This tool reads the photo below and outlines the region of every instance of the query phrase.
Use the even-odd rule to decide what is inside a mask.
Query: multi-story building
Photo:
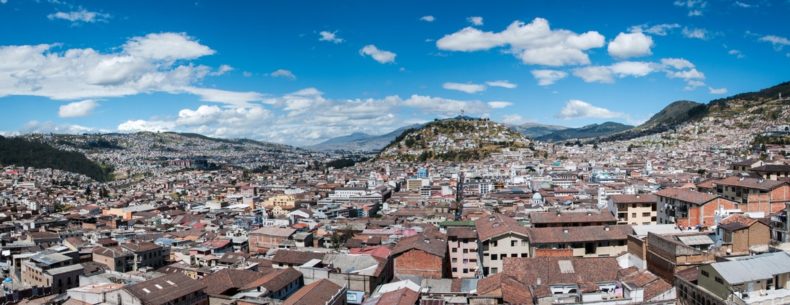
[[[675,274],[684,270],[715,261],[715,253],[709,250],[715,243],[707,233],[696,232],[672,234],[655,234],[651,232],[646,239],[647,247],[646,259],[648,270],[669,282],[674,282]]]
[[[714,226],[717,213],[726,210],[737,209],[737,203],[727,199],[714,195],[681,188],[667,188],[656,193],[658,200],[658,223],[665,224],[669,224],[673,223],[682,228],[709,227]]]
[[[479,265],[477,234],[472,227],[451,227],[447,229],[449,255],[450,259],[451,274],[453,278],[473,278],[478,275]]]
[[[608,208],[617,217],[618,223],[623,224],[641,225],[648,224],[656,224],[658,215],[657,209],[658,201],[658,197],[652,194],[638,194],[634,195],[615,195],[609,196]]]
[[[775,213],[784,209],[786,204],[790,202],[790,184],[786,181],[767,180],[762,178],[753,178],[732,176],[726,178],[714,181],[715,190],[718,195],[733,201],[739,203],[739,209],[745,212],[762,212],[766,214]]]
[[[59,253],[42,254],[32,256],[29,260],[22,262],[21,275],[22,282],[33,287],[43,288],[47,288],[51,289],[52,293],[62,293],[71,288],[79,286],[79,276],[83,274],[84,269],[81,264],[74,264],[74,259],[70,256]]]
[[[133,254],[134,258],[133,265],[133,271],[144,267],[159,268],[165,265],[165,257],[167,256],[163,247],[150,242],[130,242],[121,244],[120,246]]]
[[[264,227],[249,233],[249,253],[266,253],[269,249],[280,248],[288,248],[287,242],[293,236],[296,230],[291,228]]]
[[[498,213],[485,217],[481,217],[475,221],[475,226],[478,236],[478,251],[483,269],[483,274],[487,275],[491,274],[495,274],[502,271],[502,259],[506,257],[530,257],[530,250],[528,229],[520,224],[514,219]]]
[[[732,260],[701,265],[697,270],[693,270],[695,276],[688,278],[679,276],[676,285],[678,293],[678,304],[786,304],[790,303],[790,254],[783,252],[776,252],[752,256],[739,257]]]
[[[529,213],[530,225],[537,228],[542,227],[559,227],[582,226],[590,226],[613,225],[617,224],[617,220],[611,212],[607,211],[596,211],[590,210],[588,211],[566,211],[562,212],[558,211],[554,212],[548,212],[538,211]]]
[[[395,276],[415,276],[423,278],[427,278],[438,279],[446,277],[449,273],[450,266],[447,251],[447,242],[444,240],[417,235],[400,239],[392,251],[393,267]]]
[[[719,237],[723,247],[731,254],[748,254],[754,250],[765,251],[761,249],[755,249],[755,247],[763,247],[766,249],[771,240],[771,232],[768,221],[766,218],[758,219],[750,218],[741,214],[734,214],[720,221],[717,228]]]
[[[589,257],[601,257],[616,256],[627,251],[627,243],[628,235],[632,234],[633,230],[630,225],[609,225],[605,226],[561,227],[530,228],[528,232],[531,251],[530,252],[532,257],[544,256],[544,253],[552,252],[562,256]]]

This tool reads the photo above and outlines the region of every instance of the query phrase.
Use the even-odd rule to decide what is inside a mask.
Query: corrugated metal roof
[[[774,275],[786,273],[790,273],[790,254],[783,252],[772,253],[749,257],[733,261],[714,263],[710,265],[721,275],[724,280],[730,284],[737,284],[773,278]]]
[[[714,242],[709,236],[705,235],[693,235],[689,236],[679,236],[677,237],[680,241],[686,245],[690,246],[705,245],[709,245],[714,243]]]

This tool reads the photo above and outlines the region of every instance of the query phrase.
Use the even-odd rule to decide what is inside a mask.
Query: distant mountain
[[[599,124],[592,124],[577,128],[568,128],[552,132],[535,138],[536,140],[545,141],[563,141],[573,139],[585,139],[603,137],[618,133],[633,128],[633,126],[615,122],[606,122]]]
[[[706,106],[707,105],[691,101],[675,101],[654,115],[647,121],[636,128],[639,130],[644,130],[664,126],[675,126],[690,120],[698,118],[706,114]]]
[[[0,136],[0,164],[5,165],[12,165],[39,168],[49,168],[62,170],[85,175],[98,181],[106,181],[111,180],[111,168],[102,166],[86,158],[84,154],[74,151],[67,151],[58,149],[46,143],[16,137],[12,138],[7,138]]]
[[[569,128],[561,126],[553,125],[548,125],[536,123],[527,123],[520,125],[514,125],[510,127],[519,132],[523,135],[530,138],[535,138],[553,133],[559,131],[564,130]]]
[[[754,92],[743,93],[724,98],[713,100],[706,104],[689,101],[677,101],[670,104],[657,113],[646,122],[634,128],[602,138],[603,141],[626,140],[672,130],[683,124],[693,122],[704,118],[719,119],[736,119],[744,124],[749,124],[759,121],[768,121],[787,122],[788,116],[787,109],[790,105],[790,82],[785,82],[775,86]]]
[[[423,124],[415,124],[402,127],[388,133],[380,135],[372,135],[359,132],[353,133],[349,135],[332,138],[318,144],[306,147],[308,149],[320,151],[341,151],[364,152],[375,152],[380,150],[395,139],[399,135],[409,129],[420,128]]]
[[[421,127],[408,129],[398,136],[379,153],[378,158],[405,161],[426,161],[430,160],[457,161],[479,160],[504,149],[516,149],[529,147],[529,140],[518,132],[504,125],[486,119],[472,118],[464,116],[450,119],[438,120],[428,123]]]

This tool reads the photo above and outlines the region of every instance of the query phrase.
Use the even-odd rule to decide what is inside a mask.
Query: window
[[[511,243],[511,247],[515,247],[517,242],[516,240],[512,240]]]
[[[717,276],[716,275],[715,280],[716,282],[722,284],[724,284],[723,280],[719,277]]]
[[[493,260],[497,260],[497,256],[496,254],[492,254],[491,257],[492,262]]]
[[[700,272],[702,276],[707,277],[709,277],[709,273],[707,271],[703,270],[700,271]]]
[[[498,268],[494,267],[493,267],[489,270],[491,270],[491,274],[495,274],[498,273]]]
[[[470,251],[467,249],[463,249],[463,253],[467,253]]]
[[[457,248],[452,248],[452,252],[455,253],[457,252]]]

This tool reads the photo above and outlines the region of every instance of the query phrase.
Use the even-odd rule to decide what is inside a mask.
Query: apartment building
[[[479,263],[477,235],[474,228],[466,227],[451,227],[447,229],[448,243],[448,247],[450,259],[451,274],[453,278],[473,278],[477,276],[479,269],[480,261]]]
[[[630,225],[609,225],[605,226],[569,227],[558,227],[530,228],[528,232],[530,244],[530,255],[533,257],[542,256],[541,252],[551,252],[560,253],[564,256],[585,257],[601,257],[616,256],[627,251],[627,243],[628,235],[632,234],[633,230]],[[560,250],[558,251],[546,251],[548,250]]]
[[[654,224],[658,223],[658,214],[657,210],[658,200],[658,196],[651,194],[638,194],[634,195],[613,195],[609,197],[608,206],[609,211],[617,217],[617,224],[623,224],[639,225]]]
[[[529,257],[530,250],[528,229],[520,224],[514,219],[497,213],[486,217],[481,217],[475,221],[475,226],[478,236],[478,252],[482,263],[483,273],[486,275],[495,274],[502,271],[502,260],[506,257]]]
[[[676,284],[678,288],[678,303],[683,304],[789,304],[790,302],[790,254],[783,252],[776,252],[752,256],[740,257],[729,261],[717,262],[703,265],[698,268],[695,281],[682,278]]]
[[[658,223],[663,224],[669,224],[673,223],[682,228],[709,227],[714,226],[717,212],[724,210],[737,209],[737,203],[727,199],[714,195],[681,188],[668,188],[657,192]]]

